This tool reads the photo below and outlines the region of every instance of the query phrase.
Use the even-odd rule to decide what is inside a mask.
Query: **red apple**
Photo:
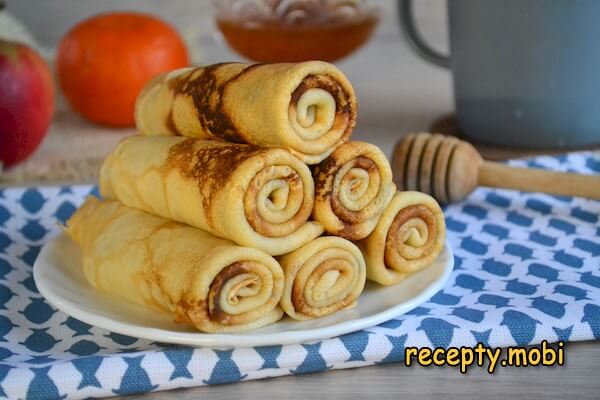
[[[46,133],[51,122],[54,106],[54,89],[50,71],[44,60],[32,49],[22,44],[7,41],[0,39],[0,162],[5,166],[11,166],[21,161],[27,157],[38,147]]]

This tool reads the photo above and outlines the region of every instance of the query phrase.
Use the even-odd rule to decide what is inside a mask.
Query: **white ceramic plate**
[[[202,334],[188,326],[174,323],[169,315],[163,315],[134,304],[97,292],[86,280],[81,269],[81,254],[77,245],[64,235],[60,235],[46,244],[34,264],[34,280],[40,292],[52,305],[69,315],[84,322],[125,335],[162,342],[209,347],[246,347],[300,343],[332,337],[374,326],[410,311],[426,301],[444,286],[453,268],[454,260],[450,246],[446,243],[445,249],[432,266],[415,274],[398,285],[386,287],[368,283],[355,308],[337,313],[333,315],[310,321],[296,321],[286,318],[274,324],[251,332],[236,334]]]

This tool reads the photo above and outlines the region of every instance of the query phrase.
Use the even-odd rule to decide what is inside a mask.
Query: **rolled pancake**
[[[357,243],[364,255],[367,267],[367,278],[383,285],[391,285],[400,282],[411,274],[431,265],[441,252],[444,246],[446,233],[444,215],[438,203],[429,195],[419,192],[405,191],[407,192],[397,192],[391,202],[383,213],[380,220],[375,229],[367,238]]]
[[[348,140],[355,124],[357,103],[353,88],[343,73],[330,63],[318,61],[299,63],[254,64],[226,63],[212,65],[201,68],[185,68],[161,75],[149,82],[138,97],[135,110],[136,127],[145,135],[181,135],[205,139],[220,139],[237,143],[246,143],[270,147],[287,147],[306,164],[316,164],[323,160],[337,147]]]
[[[340,236],[350,240],[360,240],[368,236],[375,228],[380,216],[392,198],[395,192],[391,168],[385,155],[377,146],[363,142],[347,142],[334,151],[331,155],[316,167],[314,171],[316,197],[313,212],[313,218],[324,226],[325,230],[330,234]]]
[[[100,193],[106,198],[119,200],[124,204],[166,218],[185,223],[207,231],[217,236],[231,240],[243,246],[254,247],[273,255],[288,253],[319,236],[324,230],[318,223],[308,222],[314,202],[314,184],[309,168],[284,148],[262,148],[250,145],[170,136],[137,136],[125,138],[103,163],[100,176]]]
[[[199,229],[151,215],[125,206],[115,201],[102,201],[89,197],[68,221],[66,231],[82,250],[84,274],[91,285],[110,295],[117,295],[139,304],[174,315],[176,322],[190,323],[203,332],[239,332],[258,328],[279,320],[283,314],[277,305],[282,295],[284,283],[283,271],[274,258],[257,249],[240,247],[227,240],[221,239]]]
[[[340,310],[354,306],[365,285],[366,277],[365,261],[359,249],[352,243],[342,238],[332,236],[318,238],[295,251],[278,259],[284,271],[285,277],[284,293],[280,304],[284,311],[291,317],[297,320],[305,320],[325,316]]]

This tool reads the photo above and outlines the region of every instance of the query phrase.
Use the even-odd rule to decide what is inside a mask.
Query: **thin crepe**
[[[367,278],[383,285],[392,285],[401,281],[413,273],[430,266],[442,251],[445,241],[446,232],[444,216],[439,204],[429,195],[419,192],[405,191],[407,192],[397,192],[383,214],[372,235],[357,243],[364,255],[367,267]]]
[[[103,163],[100,179],[100,193],[106,198],[119,200],[126,205],[160,216],[191,225],[235,242],[243,246],[254,247],[273,255],[288,253],[319,236],[324,229],[318,223],[308,222],[314,202],[314,184],[309,168],[287,150],[280,148],[262,148],[250,145],[170,136],[138,136],[125,138]]]
[[[391,168],[387,159],[381,150],[377,146],[363,142],[347,142],[334,151],[331,155],[316,167],[314,171],[316,196],[313,212],[313,218],[324,226],[326,232],[354,241],[364,239],[372,232],[385,208],[391,200],[395,192]]]
[[[172,315],[177,322],[188,323],[204,332],[238,332],[252,330],[279,320],[283,314],[278,304],[282,294],[284,282],[283,271],[274,258],[256,249],[241,247],[195,228],[148,214],[125,206],[115,201],[101,201],[95,198],[89,198],[68,221],[66,231],[82,250],[84,274],[91,285],[110,296],[120,296],[128,300]]]
[[[357,102],[352,86],[343,73],[330,63],[318,61],[299,63],[256,64],[226,63],[212,65],[201,68],[185,68],[161,75],[150,81],[138,97],[135,110],[136,126],[141,133],[148,135],[181,135],[206,139],[220,139],[237,143],[246,143],[271,147],[287,147],[306,164],[317,164],[329,155],[337,147],[349,139],[356,120]]]
[[[366,269],[364,259],[359,249],[352,243],[342,238],[331,236],[318,238],[295,251],[279,258],[280,263],[284,271],[285,277],[284,293],[281,300],[281,306],[287,315],[297,320],[305,320],[325,316],[346,308],[353,307],[364,288],[366,279]]]

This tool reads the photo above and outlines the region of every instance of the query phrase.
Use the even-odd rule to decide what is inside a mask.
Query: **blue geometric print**
[[[41,324],[49,320],[57,311],[47,304],[43,298],[33,298],[32,296],[30,303],[21,311],[18,312],[22,314],[30,321],[35,324]]]
[[[557,336],[557,340],[565,342],[569,341],[570,337],[572,333],[573,325],[572,325],[568,327],[564,329],[563,329],[556,327],[553,328]]]
[[[505,290],[516,294],[527,295],[532,295],[537,292],[539,285],[534,285],[519,281],[520,279],[516,278],[511,280],[506,281]]]
[[[69,328],[74,332],[72,336],[73,337],[84,335],[91,335],[90,330],[92,326],[87,324],[72,317],[68,317],[61,325],[65,325]]]
[[[32,399],[90,398],[210,384],[219,384],[289,374],[297,374],[367,365],[402,362],[406,346],[473,346],[478,343],[492,346],[531,345],[546,341],[600,340],[600,201],[498,190],[478,189],[465,202],[445,207],[449,239],[455,254],[455,269],[446,286],[428,301],[408,313],[374,327],[335,338],[304,344],[216,350],[162,344],[103,330],[66,315],[48,304],[39,293],[32,278],[32,266],[43,244],[60,232],[58,222],[64,222],[91,191],[97,193],[97,188],[88,186],[13,188],[0,190],[0,397]],[[600,173],[600,156],[591,152],[558,157],[541,157],[528,162],[548,169]],[[528,161],[514,161],[514,165],[525,166]]]
[[[486,260],[482,264],[482,269],[492,274],[503,277],[508,276],[511,272],[511,264],[505,263],[491,258]]]
[[[387,339],[392,346],[392,348],[386,356],[385,358],[375,364],[383,364],[403,361],[405,358],[405,345],[407,338],[407,334],[398,337],[387,335],[386,336]]]
[[[587,284],[596,288],[600,288],[600,276],[596,276],[591,273],[593,272],[584,272],[586,273],[582,273],[580,278],[580,282]]]
[[[483,304],[493,306],[497,308],[507,307],[510,303],[511,299],[500,295],[490,294],[485,293],[479,296],[477,304]]]
[[[511,199],[500,194],[494,191],[489,191],[489,192],[485,194],[485,201],[493,205],[498,207],[505,208],[509,207],[511,203]]]
[[[533,263],[528,266],[528,275],[534,276],[543,279],[547,282],[553,282],[558,281],[559,272],[558,269],[545,265],[538,263]]]
[[[350,353],[350,357],[345,361],[365,361],[363,354],[369,342],[369,336],[373,333],[366,331],[360,331],[347,334],[339,337],[347,351]]]
[[[538,230],[530,233],[529,238],[529,240],[538,244],[551,247],[555,246],[557,242],[557,238],[549,235],[547,235]]]
[[[554,287],[554,293],[558,293],[567,296],[571,297],[575,300],[591,300],[588,296],[587,298],[588,291],[579,287],[566,284],[559,284]]]
[[[527,314],[516,310],[508,310],[503,314],[503,318],[500,324],[506,326],[510,332],[511,335],[514,339],[517,345],[526,345],[531,343],[536,333],[537,327],[536,325],[541,323]]]
[[[233,360],[232,358],[234,350],[214,350],[215,355],[219,358],[212,371],[209,379],[204,381],[205,384],[219,384],[236,382],[243,379],[248,375],[242,375],[237,364]]]
[[[14,355],[16,355],[16,353],[14,353],[10,350],[3,347],[0,347],[0,361],[3,361],[10,357]],[[0,379],[0,383],[2,380],[3,379]]]
[[[548,299],[542,296],[532,298],[531,308],[532,307],[548,315],[558,319],[562,318],[565,314],[566,310],[565,307],[568,303],[561,303],[554,300]]]
[[[29,359],[25,361],[30,364],[41,365],[49,364],[50,363],[56,361],[56,359],[47,355],[35,355]]]
[[[68,349],[66,351],[75,355],[80,356],[86,356],[95,354],[104,348],[94,342],[86,339],[84,339],[75,343]]]
[[[472,335],[473,334],[474,338],[477,343],[481,343],[485,346],[489,346],[489,338],[491,334],[492,330],[493,329],[489,329],[483,332],[471,331]]]
[[[459,326],[447,321],[448,320],[437,318],[426,318],[422,320],[420,325],[417,329],[417,331],[423,331],[433,347],[448,347],[452,341],[455,328],[458,328]]]
[[[43,238],[47,234],[47,230],[36,220],[30,220],[21,228],[21,232],[25,237],[25,238],[31,241],[37,241]]]
[[[0,258],[0,279],[5,279],[6,275],[12,271],[14,270],[7,260]]]
[[[455,220],[447,215],[446,222],[446,226],[449,231],[460,232],[464,232],[467,226],[465,223]]]
[[[533,253],[533,249],[523,245],[515,243],[507,243],[504,247],[504,253],[520,258],[522,260],[527,260],[532,258]]]
[[[26,400],[51,399],[63,399],[67,397],[67,394],[61,395],[57,386],[57,384],[48,374],[52,367],[46,366],[47,367],[34,368],[30,368],[30,370],[34,375],[29,384],[27,389]]]
[[[578,257],[563,250],[559,250],[554,253],[553,259],[558,262],[566,266],[573,268],[581,268],[583,264],[584,259],[582,257]]]
[[[455,280],[455,285],[467,290],[474,292],[482,291],[486,283],[486,281],[470,274],[466,274],[462,273],[457,276]]]
[[[550,214],[552,212],[552,208],[551,204],[548,203],[535,198],[531,198],[526,201],[525,206],[525,207],[534,211],[536,211],[544,215]]]
[[[5,223],[11,218],[12,214],[5,208],[1,208],[0,211],[0,226],[5,226]]]
[[[464,237],[460,247],[470,253],[477,255],[483,255],[487,253],[488,249],[488,245],[472,237]]]
[[[71,202],[65,201],[66,202],[62,203],[53,215],[57,220],[64,224],[69,217],[73,214],[76,209],[76,208]]]
[[[465,306],[461,306],[454,309],[451,314],[465,320],[473,322],[481,322],[485,317],[485,313],[487,310],[483,311]]]
[[[142,356],[130,357],[123,357],[123,361],[127,364],[127,368],[121,379],[120,387],[112,391],[116,394],[123,395],[144,392],[148,392],[156,389],[159,385],[153,385],[151,382],[147,372],[141,365],[142,362],[145,357],[143,354]]]
[[[294,374],[302,374],[321,371],[331,368],[327,365],[320,352],[322,344],[321,342],[313,344],[302,344],[302,346],[307,352],[306,356],[300,365],[295,369],[290,371]]]
[[[576,248],[588,253],[593,257],[600,255],[600,244],[590,240],[579,238],[574,240],[573,245]]]
[[[431,302],[438,304],[447,305],[455,305],[459,303],[461,298],[457,296],[443,292],[445,291],[440,291],[431,298],[430,301]]]
[[[173,349],[168,349],[163,352],[171,364],[173,365],[174,369],[169,378],[171,381],[178,378],[182,378],[193,379],[193,375],[191,373],[188,369],[188,365],[192,357],[193,353],[193,349],[187,348],[177,348]]]
[[[277,361],[277,359],[281,353],[282,349],[282,346],[271,346],[267,347],[259,347],[254,350],[260,355],[263,360],[263,363],[259,370],[268,369],[275,369],[279,368]]]
[[[499,225],[489,223],[482,226],[482,232],[493,236],[500,240],[502,240],[507,239],[510,231],[506,228]]]
[[[12,244],[13,244],[13,240],[6,234],[2,232],[0,232],[0,252],[5,253],[7,248]]]
[[[0,364],[0,382],[4,381],[9,372],[13,367],[10,365],[4,364]],[[0,396],[4,397],[8,397],[7,396],[0,383]]]
[[[563,233],[567,235],[570,235],[576,232],[576,225],[573,224],[564,220],[556,218],[551,218],[549,221],[548,226],[562,232]]]
[[[484,208],[476,205],[471,204],[467,204],[463,206],[463,212],[464,214],[469,215],[477,219],[484,219],[486,218],[488,213],[487,209]]]
[[[46,352],[53,348],[56,344],[62,341],[62,339],[57,339],[52,335],[48,332],[49,328],[31,328],[32,333],[22,342],[18,343],[25,346],[29,350],[37,353],[41,353]]]
[[[138,339],[136,338],[125,335],[119,334],[112,332],[109,333],[105,335],[105,337],[110,338],[114,343],[119,344],[125,346],[131,345],[138,341]]]
[[[90,357],[82,357],[74,359],[72,362],[74,366],[81,375],[82,379],[77,388],[79,390],[83,389],[89,386],[98,388],[102,387],[101,383],[97,380],[96,374],[102,363],[104,357],[96,356],[92,356]]]
[[[521,214],[516,211],[511,211],[506,215],[506,220],[511,223],[522,227],[529,227],[531,226],[533,222],[533,218],[530,217],[523,214]]]
[[[10,288],[3,284],[0,284],[0,309],[6,310],[7,309],[6,304],[16,295]]]
[[[600,308],[597,304],[589,303],[584,306],[584,315],[581,322],[587,322],[592,330],[593,337],[596,339],[600,339]]]
[[[575,206],[571,211],[571,216],[572,216],[582,221],[587,222],[594,224],[598,222],[598,214],[584,209],[578,206]]]
[[[24,210],[30,214],[34,214],[40,210],[44,205],[47,200],[43,197],[38,189],[32,188],[24,191],[19,201]]]

